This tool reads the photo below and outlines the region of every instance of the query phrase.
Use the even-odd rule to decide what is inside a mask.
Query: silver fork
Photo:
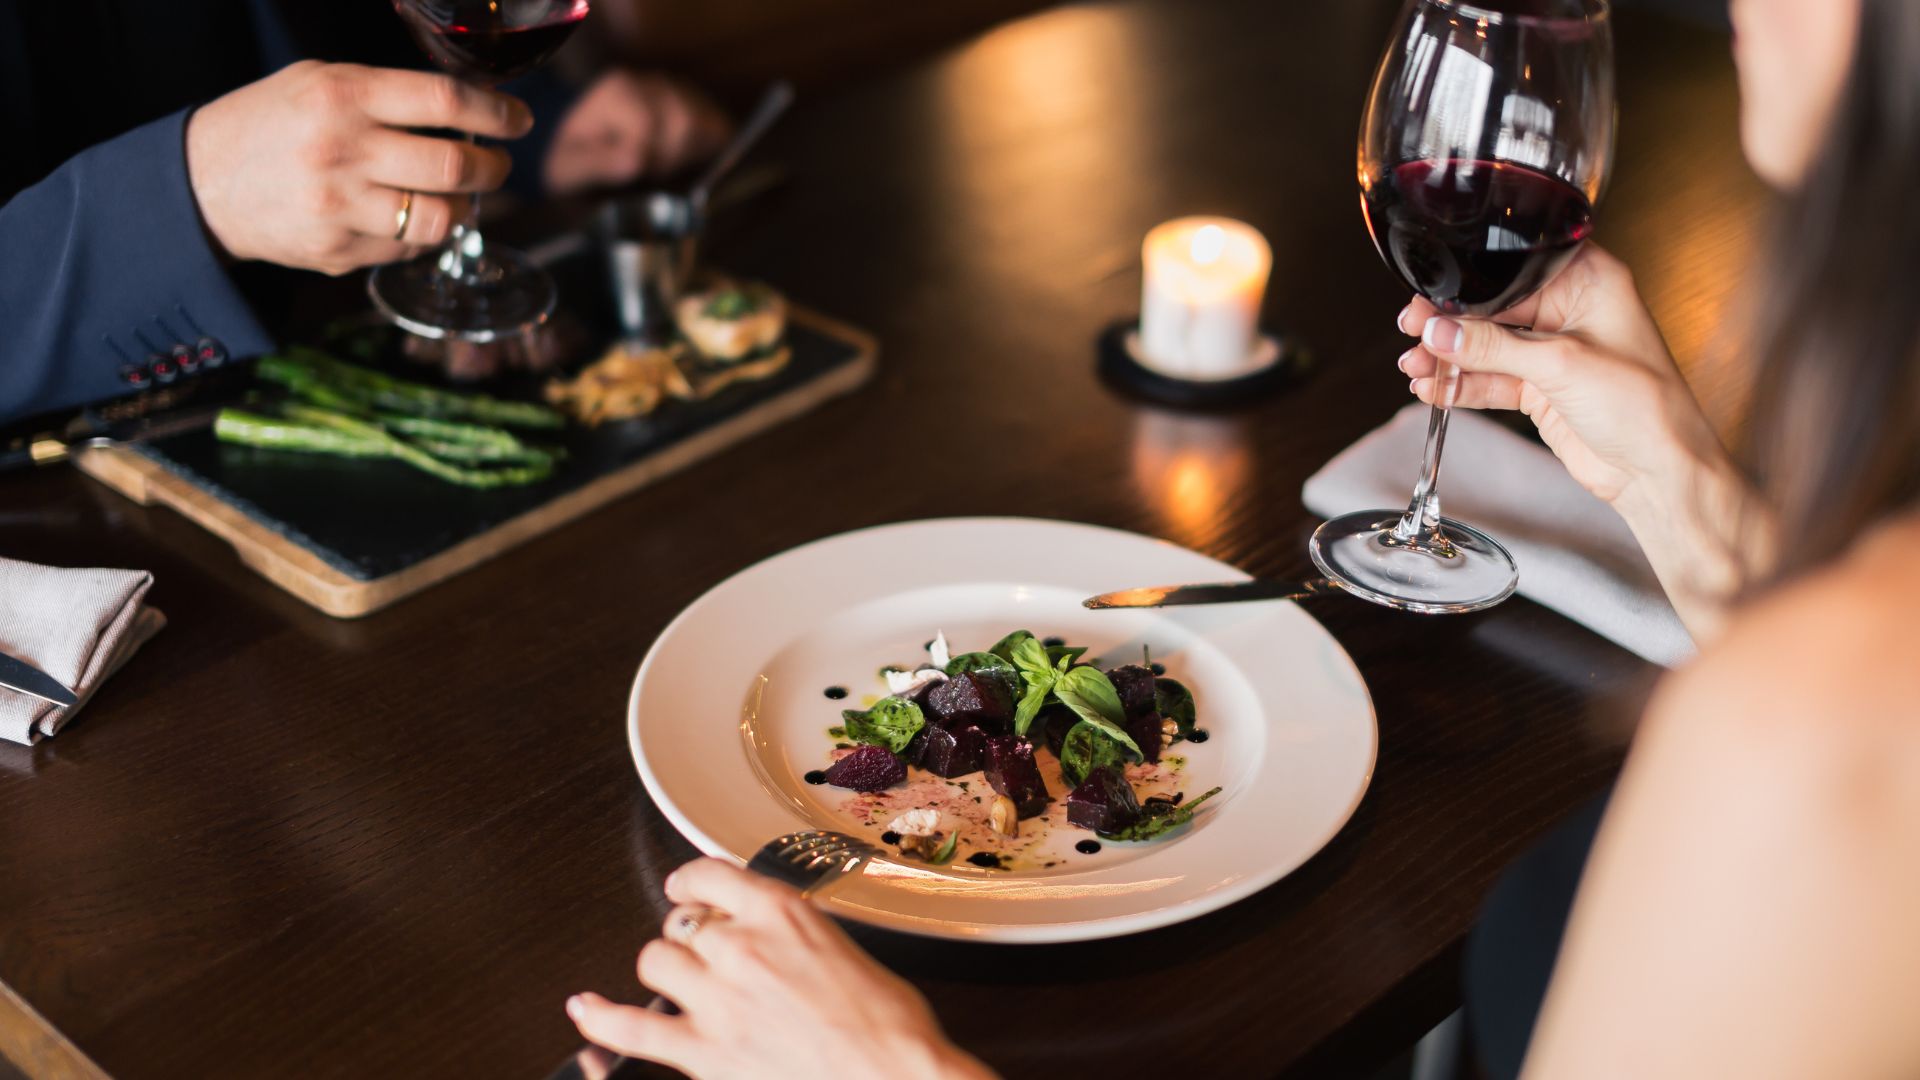
[[[802,897],[809,897],[844,877],[858,871],[879,853],[873,845],[842,833],[810,830],[783,835],[763,845],[748,862],[747,870],[798,889]],[[549,1076],[548,1080],[615,1080],[640,1075],[645,1063],[621,1057],[594,1045],[581,1048]],[[647,1006],[648,1011],[667,1012],[673,1008],[666,998],[656,995]]]

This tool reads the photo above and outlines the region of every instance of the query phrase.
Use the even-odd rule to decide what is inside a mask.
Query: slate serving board
[[[788,336],[793,358],[781,372],[763,381],[733,385],[705,402],[670,402],[648,418],[587,429],[571,426],[561,440],[569,455],[549,480],[528,487],[478,491],[444,483],[399,462],[342,459],[223,444],[206,430],[139,446],[87,451],[75,457],[80,469],[139,502],[167,505],[230,542],[243,561],[301,599],[334,616],[355,617],[373,612],[666,475],[859,387],[873,371],[877,349],[871,336],[796,306],[790,310]],[[600,345],[613,339],[601,305],[589,294],[579,306]]]

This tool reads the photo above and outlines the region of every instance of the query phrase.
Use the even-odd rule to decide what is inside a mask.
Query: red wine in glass
[[[495,86],[530,72],[548,59],[565,41],[588,14],[588,3],[542,0],[395,0],[395,7],[421,47],[438,66],[461,79],[483,86]]]
[[[1452,159],[1403,163],[1372,179],[1363,189],[1363,209],[1368,227],[1383,259],[1417,292],[1447,314],[1483,316],[1500,312],[1533,293],[1556,274],[1592,230],[1592,206],[1584,193],[1566,182],[1531,168],[1507,162]]]

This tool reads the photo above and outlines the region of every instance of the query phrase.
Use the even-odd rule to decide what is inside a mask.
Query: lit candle
[[[1138,360],[1162,374],[1189,380],[1222,380],[1249,374],[1271,361],[1256,345],[1259,335],[1259,311],[1271,264],[1270,246],[1257,230],[1242,222],[1220,217],[1188,217],[1167,222],[1149,231],[1143,245],[1143,287]]]

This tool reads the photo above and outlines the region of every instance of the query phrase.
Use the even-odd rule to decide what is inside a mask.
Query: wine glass
[[[485,244],[478,228],[478,196],[473,197],[466,221],[454,224],[445,246],[417,258],[376,268],[367,284],[374,303],[392,321],[418,336],[484,342],[517,336],[545,321],[555,305],[556,289],[550,277],[521,252]],[[558,49],[589,12],[589,0],[394,0],[394,7],[422,49],[440,68],[465,81],[490,88],[534,70]]]
[[[1450,317],[1485,317],[1509,309],[1549,281],[1575,253],[1592,228],[1592,207],[1604,185],[1612,153],[1614,118],[1612,38],[1608,0],[1408,0],[1375,75],[1361,127],[1357,162],[1364,217],[1380,255],[1408,286]],[[1437,481],[1450,407],[1458,388],[1459,369],[1442,360],[1418,481],[1407,510],[1368,510],[1333,518],[1315,532],[1309,549],[1317,568],[1348,591],[1379,604],[1426,613],[1466,612],[1497,604],[1511,595],[1519,579],[1513,558],[1495,539],[1441,514]]]

